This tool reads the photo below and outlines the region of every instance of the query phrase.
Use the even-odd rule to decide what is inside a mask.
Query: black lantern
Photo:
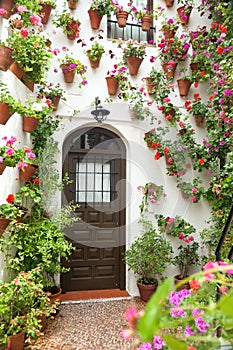
[[[110,112],[111,111],[104,109],[101,105],[100,106],[101,102],[98,96],[97,98],[96,96],[95,101],[95,110],[91,111],[91,114],[95,116],[94,117],[98,123],[101,123],[106,120],[108,114],[109,116]]]

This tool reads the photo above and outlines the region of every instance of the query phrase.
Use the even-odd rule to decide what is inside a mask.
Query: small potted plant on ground
[[[157,233],[155,228],[153,226],[152,222],[144,220],[143,225],[143,231],[141,235],[137,238],[125,252],[125,261],[128,266],[129,270],[133,271],[137,278],[137,282],[142,300],[148,301],[153,292],[155,291],[160,281],[163,280],[163,274],[167,266],[172,260],[172,252],[173,254],[171,243],[165,238],[161,235]]]
[[[177,255],[173,258],[172,263],[179,268],[179,274],[175,276],[175,281],[176,285],[180,281],[188,277],[189,270],[192,265],[199,266],[201,263],[201,259],[198,253],[199,245],[196,241],[191,243],[186,243],[186,245],[181,245],[178,247],[178,251]],[[183,284],[180,288],[189,288],[187,285]]]
[[[52,21],[53,24],[58,28],[62,28],[64,33],[67,34],[67,38],[71,40],[74,40],[75,38],[79,38],[80,26],[81,23],[80,23],[79,19],[75,18],[69,11],[63,10],[63,12],[59,14],[57,13],[54,17]]]

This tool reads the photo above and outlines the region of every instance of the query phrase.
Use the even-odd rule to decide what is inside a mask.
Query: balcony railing
[[[138,42],[142,41],[146,41],[149,43],[153,44],[155,41],[155,35],[156,31],[155,27],[151,27],[149,31],[142,31],[141,26],[142,25],[131,23],[126,22],[126,27],[122,28],[119,27],[117,21],[115,20],[108,19],[107,24],[107,37],[109,38],[127,40],[131,39]]]

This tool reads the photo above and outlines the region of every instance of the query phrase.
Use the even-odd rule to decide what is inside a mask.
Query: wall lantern
[[[95,101],[95,110],[91,111],[91,114],[95,116],[94,117],[98,123],[101,123],[106,120],[108,114],[109,116],[110,112],[110,111],[105,109],[101,106],[101,102],[98,96],[97,98],[96,96]]]

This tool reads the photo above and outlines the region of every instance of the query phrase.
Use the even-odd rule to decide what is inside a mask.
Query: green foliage
[[[148,221],[143,224],[147,224],[147,228],[144,227],[143,233],[131,244],[130,248],[126,250],[124,258],[126,263],[131,271],[132,270],[142,284],[149,284],[154,280],[158,281],[163,279],[163,274],[167,266],[172,260],[172,248],[170,242],[165,239],[164,237],[157,233],[151,222]]]
[[[201,259],[200,259],[198,251],[199,245],[197,242],[192,242],[194,243],[189,243],[185,245],[180,245],[178,248],[178,253],[173,259],[173,264],[179,267],[180,273],[179,278],[180,276],[180,279],[186,278],[188,276],[188,272],[191,265],[195,265],[196,266],[200,265]]]
[[[149,203],[153,204],[158,202],[164,192],[163,186],[161,185],[159,186],[152,182],[148,182],[143,186],[138,186],[138,190],[140,190],[141,191],[143,195],[141,203],[139,207],[140,208],[140,212],[143,213],[146,211],[148,211],[148,207]]]

